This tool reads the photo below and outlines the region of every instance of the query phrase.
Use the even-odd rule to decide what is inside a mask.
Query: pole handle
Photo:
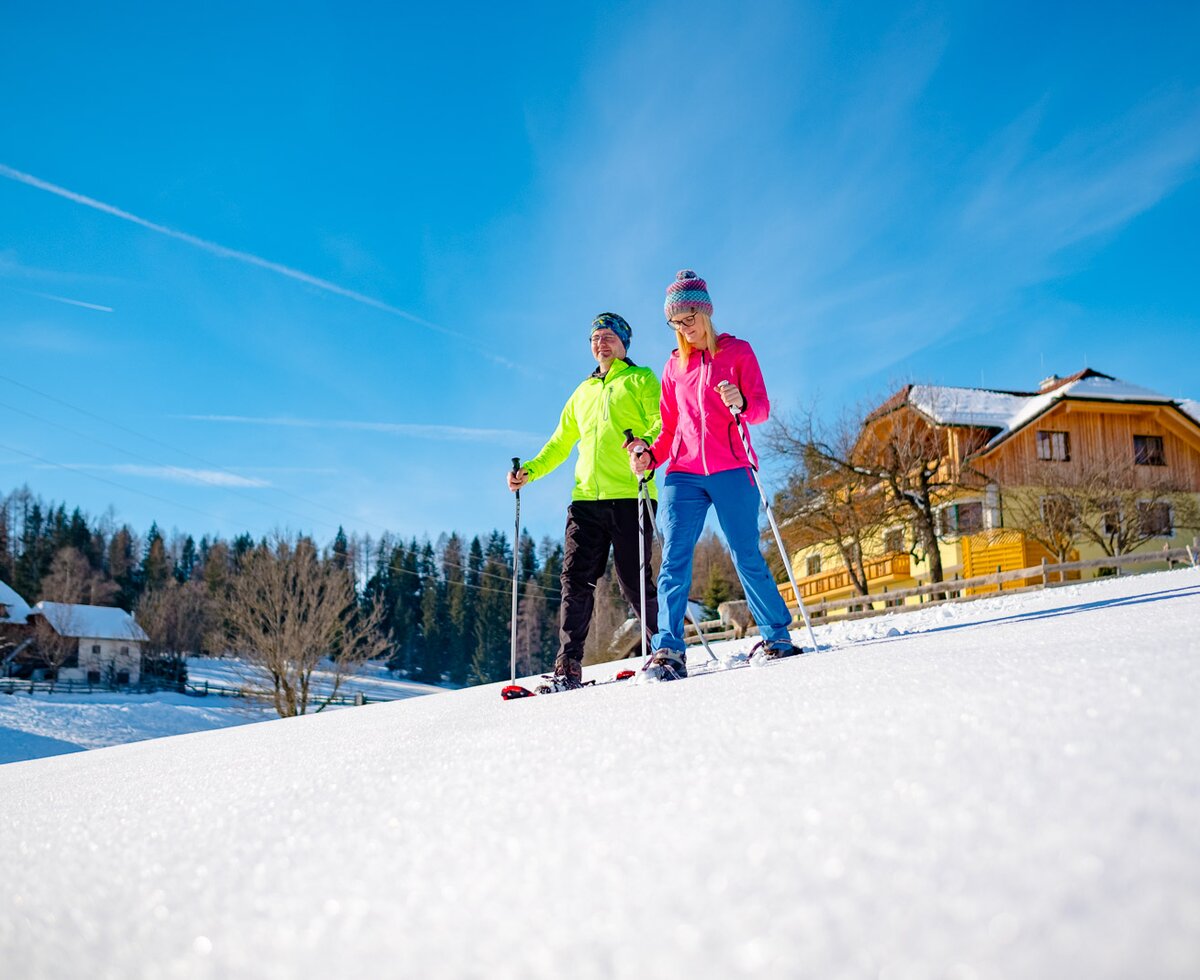
[[[512,457],[512,469],[511,471],[513,475],[517,474],[520,468],[520,457]]]
[[[734,417],[740,416],[742,409],[731,405],[727,405],[728,409]],[[728,380],[723,380],[716,385],[717,390],[719,391],[730,384]]]

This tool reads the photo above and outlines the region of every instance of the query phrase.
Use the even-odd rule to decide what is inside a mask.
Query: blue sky
[[[538,450],[571,389],[590,369],[587,328],[596,312],[617,310],[633,324],[632,358],[660,370],[673,343],[661,313],[664,286],[685,266],[708,278],[718,326],[754,343],[777,408],[817,405],[828,414],[909,381],[1030,389],[1045,375],[1093,367],[1174,396],[1200,398],[1200,180],[1200,7],[1195,4],[964,4],[651,3],[398,6],[351,4],[46,4],[7,9],[0,38],[0,491],[20,487],[133,524],[213,534],[302,529],[328,541],[338,526],[375,536],[511,530],[513,502],[501,483],[509,458]],[[560,535],[570,486],[569,466],[525,492],[522,512],[535,535]]]

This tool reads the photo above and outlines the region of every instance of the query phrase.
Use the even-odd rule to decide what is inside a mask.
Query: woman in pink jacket
[[[663,679],[687,676],[683,619],[691,583],[693,554],[710,506],[715,507],[749,605],[763,638],[758,650],[767,657],[789,656],[801,652],[792,644],[788,630],[792,618],[759,548],[759,495],[750,469],[759,463],[751,447],[748,459],[734,410],[747,425],[765,422],[769,415],[769,402],[759,365],[750,344],[727,333],[716,334],[711,320],[712,304],[705,281],[687,269],[666,290],[665,315],[676,333],[679,348],[670,355],[662,379],[661,403],[662,431],[651,446],[638,439],[629,446],[634,472],[666,467],[659,491],[659,526],[663,533],[663,558],[658,581],[659,614],[652,666]]]

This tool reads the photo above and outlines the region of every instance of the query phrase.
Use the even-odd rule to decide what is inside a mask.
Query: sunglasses
[[[685,327],[689,328],[694,325],[698,314],[694,313],[687,316],[676,319],[669,319],[668,322],[674,329],[679,330]]]

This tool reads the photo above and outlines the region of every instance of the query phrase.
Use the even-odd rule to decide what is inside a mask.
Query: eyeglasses
[[[697,313],[692,313],[690,315],[676,319],[669,319],[668,322],[674,329],[678,330],[692,327],[696,321]]]

